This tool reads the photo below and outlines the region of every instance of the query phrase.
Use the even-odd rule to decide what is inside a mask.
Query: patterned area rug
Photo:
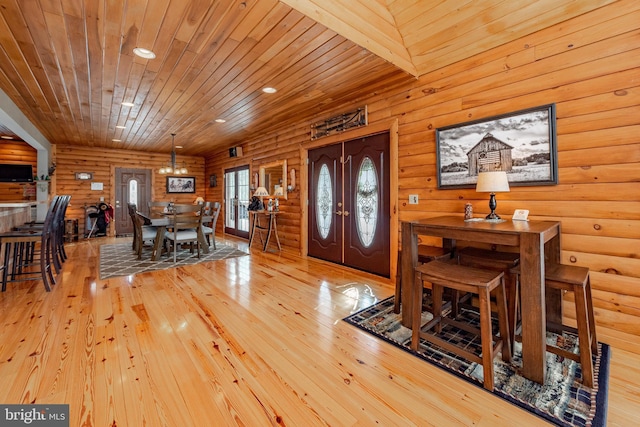
[[[167,256],[162,256],[159,261],[151,261],[151,247],[143,247],[142,260],[136,260],[137,256],[132,249],[131,243],[125,243],[121,244],[109,244],[100,246],[100,279],[104,279],[163,269],[174,268],[180,266],[197,264],[198,263],[248,255],[248,253],[220,243],[216,243],[217,250],[210,249],[208,254],[201,253],[200,259],[195,251],[192,255],[188,248],[177,251],[177,260],[175,264],[173,261],[173,255]]]
[[[594,357],[595,383],[593,389],[582,386],[580,364],[547,352],[547,378],[543,386],[527,379],[518,374],[518,369],[522,366],[521,353],[521,344],[516,341],[512,364],[505,363],[499,356],[494,359],[495,375],[495,388],[493,393],[559,426],[606,426],[606,417],[609,358],[609,346],[599,342],[599,356]],[[344,320],[366,331],[480,387],[483,385],[482,366],[459,357],[431,343],[421,340],[420,348],[417,354],[410,350],[411,330],[401,326],[400,315],[393,313],[394,297],[390,297],[368,308],[349,316]],[[447,325],[443,329],[443,333],[449,342],[463,342],[477,354],[481,354],[480,337]],[[558,335],[553,333],[547,333],[547,340],[577,354],[577,337],[571,334]],[[457,319],[477,326],[479,322],[479,314],[471,309],[462,309]],[[430,313],[426,312],[423,322],[429,320]]]

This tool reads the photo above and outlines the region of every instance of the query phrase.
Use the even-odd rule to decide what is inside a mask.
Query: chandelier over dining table
[[[171,132],[172,140],[172,146],[170,163],[166,166],[162,166],[159,170],[159,174],[175,174],[173,175],[187,174],[188,172],[187,168],[185,163],[183,162],[181,167],[178,167],[176,163],[175,138],[176,134]]]

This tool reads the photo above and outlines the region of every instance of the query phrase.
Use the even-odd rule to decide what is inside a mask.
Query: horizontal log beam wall
[[[111,174],[114,168],[152,169],[152,200],[172,200],[178,203],[192,203],[197,196],[205,196],[208,186],[208,180],[204,180],[204,159],[200,157],[177,156],[177,164],[181,165],[184,161],[189,172],[187,176],[196,176],[196,194],[166,194],[166,176],[158,173],[159,169],[169,161],[171,154],[163,153],[138,152],[127,150],[99,149],[66,145],[57,145],[56,150],[56,161],[57,167],[54,186],[51,190],[52,194],[68,194],[72,196],[67,213],[67,218],[77,218],[82,220],[85,214],[84,207],[97,204],[101,197],[115,207],[115,177]],[[93,179],[89,181],[77,180],[74,175],[78,172],[88,172],[93,173]],[[91,182],[103,183],[103,190],[91,190]],[[115,227],[109,227],[108,232],[112,235],[115,231]],[[121,206],[127,205],[121,202]]]

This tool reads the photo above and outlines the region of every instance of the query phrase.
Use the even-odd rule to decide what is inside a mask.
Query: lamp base
[[[489,206],[491,213],[485,217],[487,220],[492,219],[500,219],[500,218],[495,212],[496,207],[497,209],[497,201],[495,195],[496,194],[492,192],[490,195]]]

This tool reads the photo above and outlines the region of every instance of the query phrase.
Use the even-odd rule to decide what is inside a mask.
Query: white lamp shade
[[[284,191],[283,187],[279,186],[275,189],[274,196],[284,196]]]
[[[492,193],[503,192],[510,192],[509,185],[507,175],[505,171],[492,171],[490,172],[479,172],[476,188],[476,192],[488,192]]]
[[[269,194],[265,187],[258,187],[254,194],[254,196],[262,197],[267,196],[269,196]]]
[[[194,202],[194,204],[203,204],[204,202],[204,198],[200,196],[199,197],[198,196]]]

